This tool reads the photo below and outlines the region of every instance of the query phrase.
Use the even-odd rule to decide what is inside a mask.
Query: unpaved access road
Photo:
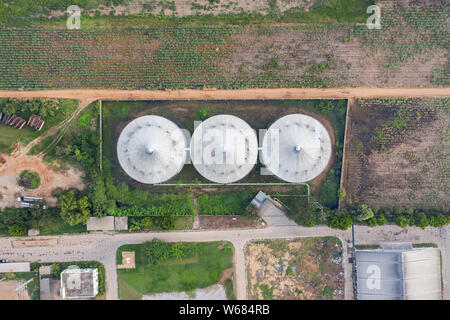
[[[343,258],[345,278],[345,299],[352,299],[351,265],[348,261],[347,245],[351,240],[351,230],[341,231],[322,226],[310,228],[297,226],[270,226],[262,229],[250,229],[202,231],[198,230],[142,233],[94,233],[83,235],[52,236],[53,245],[42,247],[13,246],[18,238],[0,238],[0,256],[16,262],[24,261],[33,262],[78,261],[96,260],[104,264],[106,272],[106,298],[110,300],[118,299],[117,273],[116,266],[116,249],[125,244],[142,243],[156,238],[166,241],[192,241],[196,242],[213,241],[229,241],[234,245],[235,285],[237,299],[247,299],[247,280],[244,248],[248,241],[270,239],[289,239],[305,237],[337,236],[343,242]],[[449,250],[450,246],[450,239],[446,235],[450,230],[450,226],[441,229],[433,228],[422,229],[415,227],[410,227],[402,229],[394,225],[388,225],[381,227],[371,228],[363,226],[355,226],[355,232],[356,244],[377,244],[381,242],[400,241],[411,241],[415,243],[437,243],[442,253],[443,262],[442,269],[444,290],[444,299],[450,299],[450,273],[448,269],[450,262]],[[43,237],[33,237],[38,239]]]
[[[100,99],[101,100],[254,100],[277,99],[328,99],[363,98],[392,97],[450,97],[450,88],[419,87],[415,88],[402,87],[392,88],[355,88],[345,87],[343,88],[285,88],[263,89],[218,90],[214,89],[206,90],[121,90],[87,89],[51,90],[22,91],[6,90],[0,90],[0,98],[32,98],[41,97],[86,100]]]

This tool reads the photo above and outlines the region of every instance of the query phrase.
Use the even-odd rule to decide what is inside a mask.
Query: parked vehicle
[[[23,197],[19,197],[18,196],[17,201],[23,201],[30,202],[37,201],[41,201],[44,199],[41,197],[29,197],[25,196]]]
[[[8,260],[6,259],[0,259],[0,263],[8,263]]]

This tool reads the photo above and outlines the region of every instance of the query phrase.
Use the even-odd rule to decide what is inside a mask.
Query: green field
[[[209,242],[205,243],[184,243],[188,248],[194,250],[195,254],[193,256],[179,260],[175,259],[170,259],[163,261],[156,265],[144,264],[141,249],[143,245],[125,245],[119,248],[117,252],[117,264],[121,264],[121,251],[135,251],[136,269],[125,270],[123,269],[118,269],[119,299],[130,300],[141,299],[143,294],[148,294],[164,292],[180,292],[184,291],[191,292],[197,288],[205,288],[218,282],[223,271],[232,267],[233,249],[231,243],[225,243],[223,250],[218,249],[224,243],[220,242]]]
[[[90,27],[100,24],[107,24],[115,26],[133,22],[137,24],[171,24],[182,23],[197,24],[238,23],[243,24],[291,22],[365,22],[365,9],[376,1],[372,0],[314,0],[312,5],[307,11],[304,4],[294,6],[289,9],[283,7],[284,3],[271,0],[261,0],[266,6],[256,8],[240,6],[238,1],[225,0],[219,1],[210,1],[205,5],[200,1],[193,0],[190,4],[192,12],[180,10],[181,0],[169,1],[143,1],[144,5],[140,8],[135,6],[138,10],[136,15],[130,15],[126,12],[106,12],[102,14],[98,9],[114,8],[112,5],[128,5],[131,0],[116,0],[112,1],[98,0],[39,0],[35,1],[17,0],[8,2],[8,6],[0,7],[0,25],[17,26],[36,24],[58,25],[66,20],[67,14],[60,16],[51,15],[50,10],[59,10],[64,12],[68,6],[74,4],[79,6],[83,11],[83,24]],[[290,1],[283,1],[289,4]],[[168,10],[165,14],[164,9]]]

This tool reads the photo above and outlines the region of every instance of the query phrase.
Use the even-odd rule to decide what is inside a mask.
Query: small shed
[[[260,208],[263,203],[267,200],[267,196],[264,192],[260,191],[259,191],[257,195],[255,197],[251,202],[251,204],[257,208]]]

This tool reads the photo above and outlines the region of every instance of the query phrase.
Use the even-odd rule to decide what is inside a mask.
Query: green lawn
[[[14,143],[18,141],[22,142],[24,145],[28,143],[39,136],[41,132],[39,132],[31,128],[32,127],[24,126],[21,131],[17,129],[10,126],[7,126],[3,124],[0,124],[0,150],[8,148]]]
[[[218,282],[220,276],[224,270],[232,267],[233,249],[231,243],[226,243],[222,251],[218,248],[224,243],[220,242],[209,242],[205,243],[184,243],[191,248],[195,248],[196,252],[195,257],[188,258],[181,260],[176,260],[170,259],[165,261],[161,261],[158,265],[145,265],[141,256],[141,249],[143,245],[125,245],[119,248],[117,252],[117,264],[121,264],[121,251],[135,251],[136,269],[129,270],[119,269],[118,274],[119,298],[124,300],[137,299],[141,299],[143,294],[148,294],[164,292],[171,292],[192,291],[198,288],[205,288]]]
[[[43,118],[45,123],[41,131],[38,131],[26,125],[20,130],[8,125],[0,124],[0,152],[2,149],[9,148],[14,143],[19,141],[25,145],[43,134],[52,127],[57,125],[68,118],[76,109],[79,103],[75,100],[59,99],[60,103],[60,109],[56,116]],[[2,110],[3,105],[8,99],[0,99],[0,113]],[[19,112],[15,114],[24,116],[24,120],[28,120],[27,112],[25,116]],[[37,155],[37,152],[33,153]]]

